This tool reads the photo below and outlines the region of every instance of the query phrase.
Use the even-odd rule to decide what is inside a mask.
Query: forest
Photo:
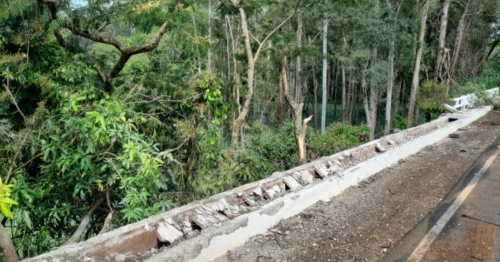
[[[0,0],[0,251],[0,260],[10,262],[40,254],[60,246],[74,243],[170,209],[254,181],[307,162],[434,119],[445,111],[441,105],[453,97],[498,86],[500,81],[500,2],[496,0],[216,0]]]

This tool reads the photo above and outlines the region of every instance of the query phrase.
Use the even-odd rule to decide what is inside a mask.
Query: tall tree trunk
[[[395,43],[394,38],[394,34],[391,34],[389,42],[388,69],[388,80],[386,94],[385,122],[384,135],[389,135],[391,127],[391,117],[392,109],[391,111],[392,101],[392,97],[394,78],[394,47]],[[386,0],[387,5],[391,16],[392,16],[392,6],[390,0]]]
[[[295,129],[295,135],[298,151],[298,163],[302,164],[306,163],[306,154],[305,139],[307,128],[307,123],[312,119],[312,115],[302,121],[302,110],[304,105],[302,101],[296,103],[296,99],[292,98],[289,92],[288,84],[287,71],[286,69],[287,65],[287,57],[283,55],[280,65],[280,71],[281,81],[279,81],[283,84],[284,94],[286,99],[288,103],[292,109],[294,121]]]
[[[323,23],[323,64],[322,85],[322,107],[321,128],[321,134],[324,134],[326,129],[326,119],[327,97],[327,45],[327,39],[328,21],[325,16]]]
[[[416,103],[416,99],[419,86],[419,73],[422,54],[423,48],[427,17],[430,3],[430,0],[426,0],[422,11],[421,24],[420,23],[419,39],[417,45],[417,50],[414,69],[413,76],[412,86],[410,98],[410,103],[408,113],[408,117],[407,128],[412,127]]]
[[[388,73],[388,79],[386,95],[385,122],[384,134],[387,135],[391,134],[390,133],[391,127],[391,123],[392,115],[391,117],[392,108],[391,110],[392,102],[393,85],[394,81],[394,41],[395,40],[391,39],[389,45],[389,55],[388,60],[389,64]]]
[[[370,81],[370,111],[371,125],[370,140],[373,140],[375,136],[376,128],[377,124],[377,120],[378,98],[378,93],[377,89],[375,85],[375,79],[374,81],[375,76],[372,75]],[[378,52],[376,46],[373,49],[371,67],[375,67],[378,55]]]
[[[441,22],[440,26],[439,41],[438,51],[436,56],[434,74],[434,81],[438,82],[438,81],[442,80],[442,74],[441,70],[442,66],[445,46],[445,42],[446,34],[448,19],[448,11],[450,6],[451,0],[444,0],[442,11]]]
[[[403,88],[403,78],[404,76],[401,70],[402,69],[398,69],[399,73],[398,71],[397,84],[394,86],[396,87],[394,91],[394,103],[392,107],[392,113],[391,111],[392,116],[396,115],[397,113],[399,116],[400,112],[399,113],[400,103],[401,91]]]
[[[2,251],[4,259],[5,262],[15,262],[19,261],[19,258],[16,252],[16,250],[13,243],[11,238],[8,234],[4,226],[0,223],[0,251]]]
[[[231,80],[231,47],[230,49],[231,43],[230,45],[231,41],[232,33],[230,33],[229,18],[229,16],[227,15],[225,16],[226,24],[225,22],[226,28],[226,44],[227,62],[227,81],[230,82]]]
[[[349,68],[349,74],[348,93],[348,113],[347,120],[349,124],[352,124],[352,119],[355,103],[354,85],[353,76],[353,69],[351,68]]]
[[[337,98],[338,94],[337,89],[336,87],[338,78],[339,64],[338,59],[336,62],[336,68],[334,80],[332,86],[333,95],[332,93],[332,99],[334,103],[333,117],[332,118],[334,122],[336,121],[337,117],[337,104],[338,106]]]
[[[313,113],[314,117],[314,129],[317,130],[318,130],[318,103],[317,94],[318,84],[317,77],[316,73],[315,62],[314,58],[311,58],[312,73],[313,85],[314,107]],[[312,41],[310,37],[308,39],[309,45],[310,45]]]
[[[252,52],[250,41],[250,35],[247,22],[246,13],[242,6],[239,10],[241,21],[242,33],[244,39],[245,47],[247,55],[247,84],[248,90],[244,100],[243,106],[241,111],[238,117],[234,120],[232,133],[231,136],[231,141],[230,148],[234,149],[238,141],[239,133],[243,123],[249,111],[254,89],[254,85],[255,63],[253,51]]]
[[[372,125],[371,121],[371,117],[368,97],[369,97],[369,93],[367,87],[367,83],[366,78],[364,74],[362,74],[361,87],[363,94],[363,104],[366,118],[367,124],[367,125],[371,127]]]
[[[301,57],[302,39],[302,18],[300,12],[297,16],[297,45],[299,49],[299,54],[297,57],[296,62],[295,83],[296,90],[295,91],[295,99],[299,104],[302,99],[302,95],[301,74]]]
[[[468,0],[464,9],[464,11],[459,21],[458,27],[457,28],[457,32],[455,40],[451,62],[450,71],[450,78],[453,78],[456,67],[456,63],[458,62],[458,59],[465,29],[465,24],[469,9],[470,0]],[[447,88],[447,92],[448,94],[449,87],[448,85]]]
[[[209,41],[210,41],[211,41],[212,34],[211,33],[211,19],[212,9],[211,0],[209,0],[208,5],[208,27]],[[209,42],[208,55],[208,70],[211,70],[212,66],[212,59],[211,46]]]
[[[347,121],[347,94],[346,77],[345,62],[343,61],[341,62],[342,80],[342,121]]]

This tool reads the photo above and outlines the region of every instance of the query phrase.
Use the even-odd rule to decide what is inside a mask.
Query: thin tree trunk
[[[394,78],[394,41],[395,40],[391,39],[389,45],[389,55],[388,59],[389,61],[387,90],[386,93],[386,106],[385,110],[386,110],[384,134],[387,135],[391,134],[390,133],[391,127],[391,123],[392,115],[391,117],[392,108],[391,110],[392,104],[392,97]]]
[[[211,30],[211,15],[212,9],[211,0],[209,0],[208,5],[208,25],[209,41],[211,41],[211,35],[212,37]],[[212,66],[212,61],[211,46],[209,42],[208,55],[208,70],[211,70]]]
[[[412,86],[410,98],[410,104],[408,112],[408,117],[407,128],[412,127],[416,103],[416,99],[419,86],[419,76],[420,66],[423,48],[427,17],[430,3],[430,0],[426,0],[423,8],[420,27],[419,36],[419,40],[417,44],[417,52],[416,56],[414,69],[413,76]]]
[[[333,117],[332,118],[335,123],[337,112],[337,91],[336,84],[338,79],[339,63],[337,59],[336,66],[336,70],[334,80],[332,86],[333,96],[332,94],[332,99],[334,103]]]
[[[344,61],[341,62],[342,80],[342,122],[347,121],[347,93],[346,78],[345,65]]]
[[[441,22],[440,27],[439,42],[438,51],[436,56],[434,74],[434,81],[439,82],[437,81],[442,80],[442,73],[441,71],[443,59],[444,54],[446,33],[448,20],[448,12],[450,5],[451,0],[444,0],[442,11]]]
[[[399,110],[400,106],[400,98],[402,93],[401,91],[403,88],[403,74],[402,72],[398,70],[399,71],[397,79],[397,84],[394,86],[396,87],[394,91],[394,103],[392,107],[392,113],[391,111],[392,116],[393,116],[397,114],[399,115],[400,114]]]
[[[255,64],[254,55],[251,47],[250,40],[250,35],[247,22],[246,13],[242,6],[239,10],[241,20],[241,24],[242,30],[247,56],[247,84],[248,90],[244,100],[243,106],[238,118],[235,119],[233,125],[233,131],[232,131],[230,148],[234,149],[238,141],[239,133],[243,123],[249,111],[254,89],[254,84]]]
[[[323,64],[322,85],[322,107],[321,128],[321,134],[324,134],[326,129],[326,118],[327,96],[327,57],[326,59],[327,51],[327,39],[328,21],[325,17],[323,23]]]
[[[458,59],[465,29],[465,21],[468,14],[468,12],[470,0],[466,2],[466,5],[464,11],[459,21],[459,23],[457,29],[457,33],[454,46],[450,69],[450,78],[453,78],[456,67],[456,63],[458,62]],[[449,90],[449,86],[447,86],[447,94]]]
[[[77,240],[81,235],[86,228],[90,221],[95,211],[104,200],[104,197],[102,197],[99,199],[93,204],[88,212],[83,218],[80,224],[77,229],[74,233],[63,245],[68,245],[77,241]]]
[[[394,34],[392,34],[389,43],[389,47],[388,64],[389,62],[388,71],[388,80],[386,94],[386,106],[385,111],[386,109],[384,135],[389,135],[391,128],[391,122],[392,116],[391,118],[392,109],[391,111],[392,101],[392,97],[394,78],[394,47],[395,43],[394,38]],[[390,0],[386,0],[386,3],[392,15],[392,8]]]
[[[377,122],[378,96],[378,92],[375,85],[374,80],[375,76],[372,76],[370,80],[370,112],[371,124],[370,141],[374,139],[376,130]],[[374,47],[373,52],[371,66],[372,68],[375,67],[378,55],[378,52],[376,47]]]
[[[4,259],[5,262],[15,262],[19,261],[19,258],[16,252],[16,250],[13,243],[11,238],[8,234],[4,226],[0,223],[0,251],[2,251]]]
[[[295,135],[298,151],[298,163],[303,165],[306,161],[305,137],[307,129],[307,123],[312,119],[312,115],[302,121],[302,116],[303,102],[297,103],[296,99],[292,98],[289,92],[288,84],[287,71],[286,69],[287,65],[287,57],[284,55],[281,61],[280,66],[281,83],[283,84],[284,94],[287,101],[293,111],[293,115],[295,128]]]
[[[316,73],[315,62],[314,58],[311,58],[312,73],[313,77],[312,76],[313,82],[313,88],[314,104],[314,108],[313,112],[314,118],[314,129],[317,130],[318,130],[318,101],[317,96],[318,82],[316,77],[317,77]],[[310,37],[309,37],[308,41],[310,45],[312,41]]]
[[[230,82],[231,80],[231,61],[230,36],[229,17],[228,15],[225,16],[226,22],[226,44],[227,62],[227,81]]]
[[[361,88],[363,93],[363,103],[366,119],[367,125],[371,127],[372,125],[371,121],[371,117],[369,103],[368,99],[369,95],[367,88],[366,78],[364,74],[362,74]]]
[[[352,119],[353,111],[355,103],[354,104],[355,99],[354,88],[353,73],[353,69],[351,68],[350,67],[349,71],[348,98],[348,113],[347,120],[349,124],[352,124]]]
[[[296,62],[295,83],[296,90],[295,91],[296,96],[295,97],[296,102],[299,103],[302,101],[302,96],[301,75],[301,53],[302,51],[300,50],[302,46],[302,19],[301,14],[300,12],[297,16],[297,45],[299,49],[299,54],[297,57]]]

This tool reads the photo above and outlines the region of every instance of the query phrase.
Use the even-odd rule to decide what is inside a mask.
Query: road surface
[[[434,212],[421,221],[418,226],[402,239],[398,244],[393,247],[381,261],[409,261],[413,262],[422,261],[447,261],[451,262],[470,261],[487,261],[500,262],[500,139],[497,139],[479,158],[473,166],[443,201]]]

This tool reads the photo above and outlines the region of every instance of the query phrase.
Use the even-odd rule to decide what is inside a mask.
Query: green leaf
[[[17,205],[18,203],[18,202],[10,198],[0,198],[0,203],[3,203]]]
[[[8,218],[12,218],[13,217],[12,213],[8,204],[1,202],[0,203],[0,210],[4,216]]]

